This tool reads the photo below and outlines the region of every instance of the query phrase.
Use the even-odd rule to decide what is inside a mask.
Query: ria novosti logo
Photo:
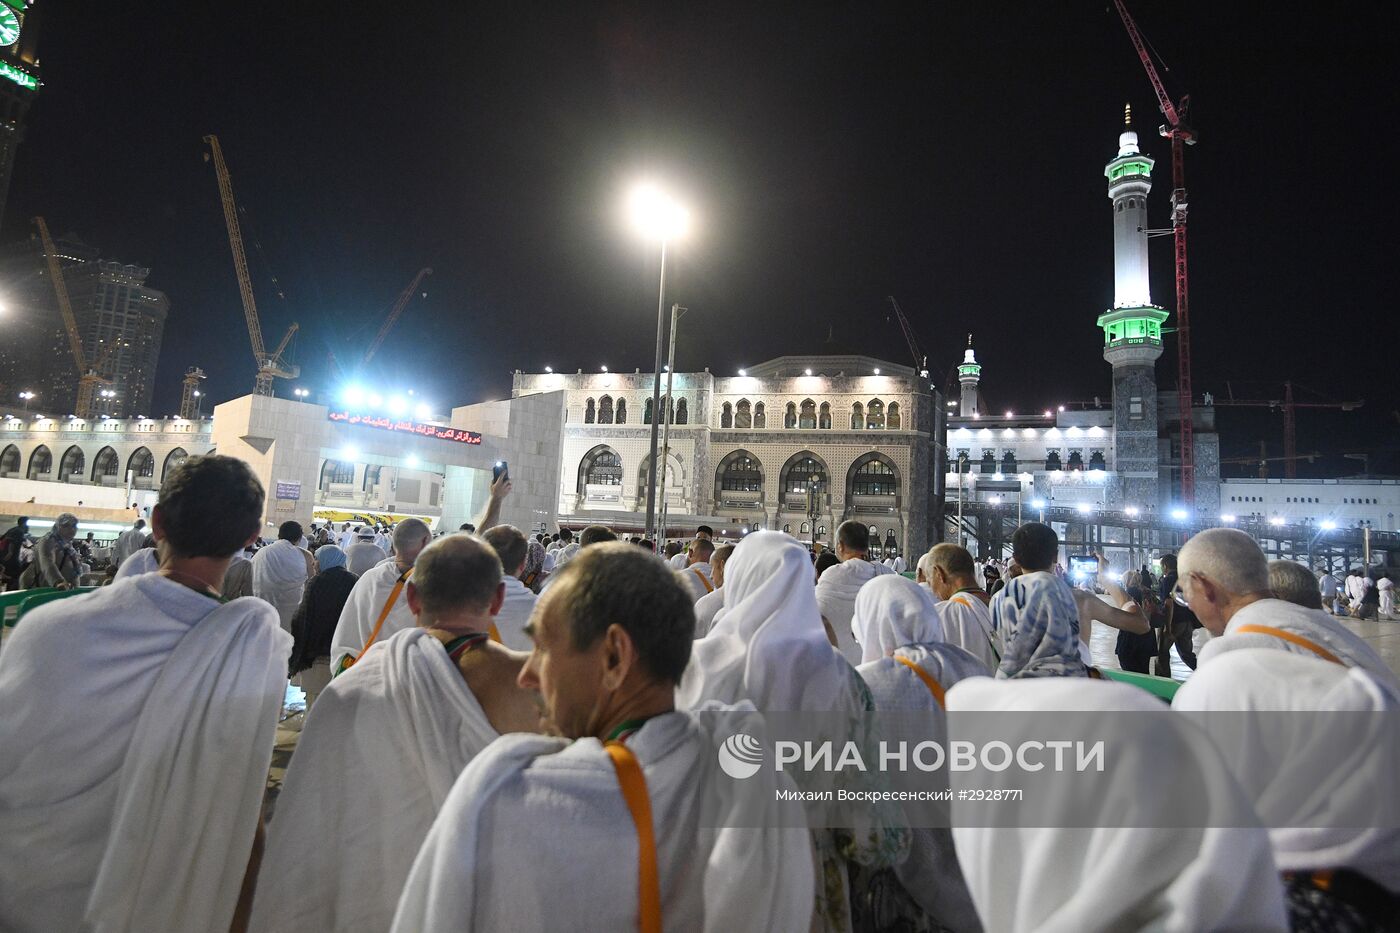
[[[724,740],[718,751],[718,760],[721,768],[725,774],[734,779],[745,779],[751,777],[759,771],[764,758],[764,751],[760,742],[748,734],[737,733]]]

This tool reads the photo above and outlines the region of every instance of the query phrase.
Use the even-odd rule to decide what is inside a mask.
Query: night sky
[[[940,381],[973,331],[991,408],[1031,410],[1110,394],[1095,317],[1112,302],[1111,214],[1102,169],[1115,152],[1124,101],[1132,102],[1147,153],[1158,159],[1150,208],[1155,226],[1169,225],[1170,160],[1150,86],[1116,14],[1105,1],[883,5],[641,4],[43,2],[43,88],[16,164],[3,238],[17,239],[37,212],[119,260],[144,264],[172,302],[157,385],[156,414],[175,410],[184,369],[202,365],[216,401],[251,390],[253,366],[212,168],[202,160],[204,133],[219,134],[241,206],[266,341],[301,322],[291,358],[303,366],[302,385],[329,393],[336,384],[327,353],[353,368],[395,297],[421,265],[437,270],[371,365],[384,391],[413,389],[442,407],[508,395],[511,370],[649,370],[654,349],[657,255],[623,223],[625,192],[639,176],[664,181],[692,206],[695,233],[673,251],[671,297],[690,308],[678,338],[678,367],[722,373],[784,353],[861,353],[912,363],[884,296],[899,298]],[[1288,377],[1330,399],[1366,398],[1359,413],[1299,413],[1299,451],[1386,448],[1371,470],[1399,473],[1396,304],[1394,6],[1133,0],[1137,22],[1166,62],[1173,96],[1189,90],[1201,144],[1188,151],[1195,391],[1272,399]],[[1282,451],[1282,417],[1240,409],[1219,413],[1226,456]],[[1174,309],[1170,237],[1153,240],[1154,300]],[[1354,473],[1361,464],[1333,457],[1299,475]],[[1175,385],[1176,342],[1168,337],[1158,384]]]

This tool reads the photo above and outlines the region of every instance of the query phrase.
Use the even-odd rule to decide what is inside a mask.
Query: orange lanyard
[[[939,682],[917,664],[904,657],[897,655],[893,658],[913,671],[929,690],[940,709],[946,709],[946,696],[945,691]]]
[[[1334,654],[1316,643],[1300,635],[1270,626],[1247,624],[1236,629],[1232,634],[1264,634],[1273,636],[1308,650],[1324,660],[1345,666],[1343,662]]]
[[[632,817],[638,837],[639,853],[639,926],[641,933],[662,933],[662,921],[659,870],[650,802],[644,775],[634,753],[623,742],[610,742],[605,747],[613,763],[621,790]]]

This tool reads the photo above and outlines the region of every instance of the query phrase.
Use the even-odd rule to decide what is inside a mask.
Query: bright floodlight
[[[1335,530],[1337,527],[1337,523],[1332,520],[1325,520],[1320,523],[1321,530]]]
[[[810,368],[808,368],[804,371],[806,376],[810,376],[814,373],[813,372]]]
[[[428,404],[424,403],[421,403],[416,406],[414,414],[419,421],[426,421],[431,415],[431,410]]]
[[[1009,410],[1005,412],[1005,417],[1009,419],[1013,417],[1013,412],[1009,411]]]
[[[1184,520],[1188,517],[1187,511],[1183,509],[1178,508],[1171,510],[1171,517],[1174,519],[1179,521]]]
[[[998,505],[1002,502],[1001,497],[997,496],[993,496],[989,498],[989,504]]]
[[[1274,516],[1269,519],[1269,524],[1273,526],[1281,526],[1285,524],[1285,519],[1280,516]]]
[[[747,377],[746,369],[739,369],[737,374],[741,377]]]
[[[411,454],[404,459],[404,466],[411,469],[418,467],[420,462],[418,456]]]
[[[1222,514],[1220,517],[1222,524],[1233,524],[1236,520],[1236,516],[1232,514]]]
[[[875,375],[879,375],[881,374],[881,370],[877,367],[873,369],[873,374]]]
[[[552,366],[546,365],[544,368],[545,373],[552,374],[553,372]]]
[[[376,393],[370,393],[366,398],[366,403],[370,408],[377,409],[381,407],[383,403],[382,397]]]
[[[1082,503],[1077,506],[1078,513],[1088,515],[1092,510],[1092,506],[1086,503]]]
[[[352,446],[345,446],[340,452],[340,456],[342,460],[353,461],[357,461],[360,455],[358,449]]]
[[[388,401],[387,406],[391,414],[398,416],[404,414],[407,410],[407,402],[402,396],[391,396]]]
[[[1049,409],[1044,412],[1044,417],[1048,418],[1052,418],[1052,413]]]
[[[1124,510],[1126,515],[1130,517],[1136,517],[1139,513],[1139,509],[1134,506],[1127,506]]]
[[[364,403],[365,399],[365,395],[364,391],[360,386],[352,385],[345,388],[342,394],[342,400],[347,407],[358,407]]]
[[[689,211],[654,185],[642,184],[634,188],[629,199],[629,211],[634,228],[643,235],[651,239],[666,242],[683,236],[689,228]]]
[[[1043,499],[1037,498],[1031,501],[1031,506],[1037,509],[1043,509],[1046,505],[1046,501]]]

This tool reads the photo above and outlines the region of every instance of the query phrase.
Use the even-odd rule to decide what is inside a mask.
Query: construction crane
[[[112,385],[112,380],[101,375],[101,370],[120,341],[115,341],[103,349],[95,360],[89,364],[73,311],[55,246],[44,218],[36,216],[33,220],[38,229],[61,317],[79,377],[77,399],[75,407],[77,416],[86,420],[96,416],[100,391]]]
[[[1306,454],[1289,455],[1268,457],[1266,441],[1260,440],[1260,454],[1256,457],[1221,458],[1220,464],[1243,464],[1254,465],[1258,467],[1258,477],[1262,479],[1268,478],[1269,472],[1268,464],[1272,462],[1286,462],[1291,464],[1300,461],[1305,461],[1310,464],[1323,455],[1316,451]]]
[[[360,363],[362,368],[369,363],[403,312],[424,278],[432,274],[433,270],[429,266],[419,270],[413,279],[400,294],[377,334],[366,351]]]
[[[922,353],[909,321],[903,313],[894,296],[887,296],[896,316],[912,356],[915,368],[923,379],[928,379],[927,356]]]
[[[249,273],[229,173],[217,137],[209,135],[202,138],[211,150],[204,158],[213,160],[217,176],[223,209],[246,321],[257,368],[254,393],[261,396],[274,396],[273,383],[274,378],[294,379],[300,375],[300,367],[284,363],[281,355],[298,329],[298,324],[292,324],[273,353],[269,355],[265,349]]]
[[[1189,301],[1187,253],[1187,196],[1184,167],[1184,146],[1197,143],[1197,134],[1184,121],[1190,100],[1189,95],[1184,95],[1175,104],[1167,93],[1137,26],[1122,0],[1114,0],[1114,4],[1152,85],[1161,111],[1167,122],[1160,127],[1160,134],[1171,141],[1173,181],[1171,208],[1177,305],[1176,328],[1178,343],[1178,396],[1181,450],[1181,498],[1188,507],[1194,503],[1194,439],[1193,435]]]
[[[1284,457],[1276,458],[1285,461],[1285,478],[1296,478],[1296,464],[1299,459],[1307,459],[1296,454],[1296,410],[1300,408],[1351,411],[1364,406],[1364,400],[1337,402],[1298,402],[1294,399],[1293,384],[1290,380],[1284,384],[1283,399],[1215,399],[1212,403],[1216,406],[1251,407],[1265,407],[1284,412]]]

